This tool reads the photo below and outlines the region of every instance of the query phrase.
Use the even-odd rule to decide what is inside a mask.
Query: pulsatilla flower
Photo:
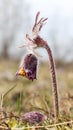
[[[22,115],[20,119],[23,121],[25,121],[29,123],[30,125],[34,125],[38,124],[42,122],[46,119],[45,115],[42,114],[38,112],[34,111],[26,113],[23,115]]]
[[[37,73],[37,59],[35,55],[31,54],[27,54],[23,61],[22,65],[21,66],[17,72],[16,71],[16,76],[20,76],[18,75],[23,76],[24,76],[28,78],[28,79],[34,81],[32,80],[36,79]]]
[[[51,49],[47,42],[42,38],[39,36],[39,32],[40,32],[43,26],[47,20],[47,18],[43,18],[43,17],[39,19],[40,12],[37,12],[34,25],[31,31],[31,34],[26,34],[24,40],[25,40],[25,44],[24,44],[18,47],[21,47],[19,48],[26,47],[27,47],[29,51],[33,54],[35,54],[33,55],[32,55],[30,56],[31,55],[26,56],[25,60],[24,58],[24,62],[22,66],[21,68],[20,66],[19,72],[18,70],[17,75],[27,76],[26,77],[31,80],[36,79],[37,62],[37,59],[34,55],[36,55],[38,56],[36,57],[40,56],[35,52],[35,49],[41,47],[45,48],[48,54],[50,62],[50,66],[52,78],[53,91],[54,97],[54,113],[56,118],[58,118],[59,114],[59,107],[58,96],[57,83],[56,74],[55,65]]]

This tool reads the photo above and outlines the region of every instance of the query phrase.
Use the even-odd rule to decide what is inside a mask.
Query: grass
[[[59,66],[57,69],[58,88],[59,93],[60,111],[60,116],[58,120],[59,121],[54,122],[53,111],[53,105],[52,88],[50,71],[49,67],[47,63],[40,63],[37,80],[33,81],[34,82],[29,81],[24,77],[20,77],[16,78],[15,76],[16,70],[17,72],[19,61],[18,63],[11,61],[6,61],[2,60],[1,62],[0,69],[0,95],[5,94],[6,92],[6,94],[3,100],[3,109],[6,113],[6,117],[10,117],[5,119],[0,121],[1,123],[0,127],[6,127],[10,127],[15,130],[16,128],[17,127],[18,127],[23,130],[26,129],[38,129],[59,130],[72,130],[73,128],[73,69],[73,65],[69,65]],[[37,126],[30,126],[28,123],[19,121],[16,117],[17,115],[18,119],[22,113],[25,113],[30,111],[38,111],[46,115],[47,116],[47,120]],[[15,87],[8,93],[7,92],[12,88]],[[9,113],[11,114],[12,112],[12,117],[11,119]],[[2,115],[0,117],[4,117],[2,113],[1,113]],[[14,118],[13,116],[14,114]],[[8,126],[7,125],[8,123]],[[30,127],[32,128],[29,128]]]

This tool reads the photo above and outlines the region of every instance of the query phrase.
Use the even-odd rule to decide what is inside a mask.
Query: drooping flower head
[[[34,81],[32,80],[36,79],[37,73],[37,57],[35,55],[31,54],[27,54],[24,59],[22,64],[18,71],[16,72],[16,76],[20,76],[18,75],[23,76],[24,76],[28,78],[28,79]]]

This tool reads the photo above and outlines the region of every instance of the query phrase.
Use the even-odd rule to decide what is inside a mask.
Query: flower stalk
[[[55,65],[53,57],[52,52],[47,42],[43,40],[39,35],[35,40],[35,42],[37,45],[38,47],[38,42],[42,48],[43,46],[47,51],[49,58],[50,62],[50,66],[52,77],[53,93],[54,95],[54,112],[56,119],[58,117],[59,113],[59,107],[58,96],[57,83],[56,74]]]

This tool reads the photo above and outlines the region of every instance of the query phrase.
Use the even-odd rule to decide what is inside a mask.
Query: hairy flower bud
[[[36,79],[37,71],[37,60],[36,56],[32,54],[27,54],[29,55],[25,55],[27,56],[25,57],[21,66],[19,69],[20,70],[16,72],[16,76],[20,76],[18,75],[23,76],[24,76],[28,78],[28,79],[34,81],[32,80]]]
[[[38,112],[34,111],[26,113],[25,114],[21,116],[21,120],[24,121],[28,122],[30,125],[35,125],[42,122],[46,119],[46,116]]]

